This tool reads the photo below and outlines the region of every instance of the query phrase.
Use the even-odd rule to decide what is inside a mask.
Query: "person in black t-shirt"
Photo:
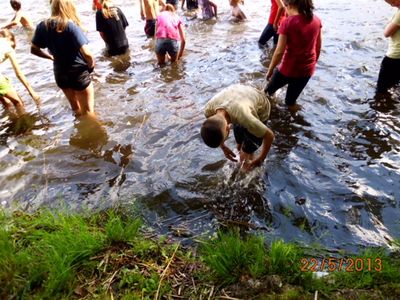
[[[105,42],[108,54],[111,56],[123,54],[128,50],[129,44],[125,32],[125,28],[129,25],[127,21],[125,16],[119,8],[113,5],[112,1],[108,0],[103,0],[99,2],[101,2],[102,6],[102,10],[98,10],[96,13],[96,30],[99,31],[101,36]]]

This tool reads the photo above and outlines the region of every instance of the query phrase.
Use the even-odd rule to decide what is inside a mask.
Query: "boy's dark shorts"
[[[73,69],[66,71],[54,71],[55,80],[58,87],[62,89],[72,89],[78,91],[84,90],[89,86],[91,82],[91,78],[90,74],[92,70],[86,69],[76,68],[78,69]]]
[[[156,20],[146,20],[145,26],[144,29],[145,33],[147,37],[153,37],[155,36],[155,32]]]
[[[234,124],[233,126],[234,136],[237,144],[238,144],[242,145],[241,150],[246,153],[248,154],[252,154],[253,153],[262,145],[263,139],[255,136],[248,131],[247,129],[240,125]]]

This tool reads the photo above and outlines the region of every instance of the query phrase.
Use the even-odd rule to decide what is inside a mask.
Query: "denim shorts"
[[[164,55],[167,53],[171,56],[176,56],[178,52],[179,48],[178,47],[178,42],[177,40],[169,39],[157,39],[155,50],[156,54],[160,55]]]

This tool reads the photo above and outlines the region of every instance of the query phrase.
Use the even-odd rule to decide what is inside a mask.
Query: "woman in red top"
[[[283,86],[288,85],[285,101],[291,111],[297,111],[300,107],[295,103],[298,97],[315,71],[315,67],[320,54],[321,44],[321,22],[319,18],[313,14],[314,7],[312,0],[284,0],[284,4],[286,8],[287,16],[280,26],[278,31],[279,35],[278,44],[268,69],[266,77],[269,82],[265,90],[268,95],[272,95]]]

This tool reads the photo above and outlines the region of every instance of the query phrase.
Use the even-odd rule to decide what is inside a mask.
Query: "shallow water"
[[[238,82],[258,87],[263,87],[265,71],[271,56],[271,49],[260,50],[256,42],[264,26],[269,9],[268,1],[254,0],[245,4],[251,20],[242,24],[230,21],[228,1],[218,1],[220,16],[218,22],[201,20],[183,16],[188,39],[186,55],[178,66],[157,67],[153,50],[154,42],[145,38],[136,1],[115,1],[124,11],[130,24],[127,31],[131,49],[129,55],[116,58],[103,57],[104,45],[95,29],[94,15],[87,0],[77,6],[87,28],[92,50],[96,57],[95,82],[96,110],[103,125],[74,121],[67,101],[54,82],[51,62],[29,55],[29,34],[19,29],[15,31],[19,42],[17,53],[23,71],[42,99],[40,114],[12,73],[10,65],[2,66],[2,71],[10,75],[25,101],[29,114],[18,122],[11,122],[3,112],[0,117],[0,203],[9,209],[34,209],[40,206],[62,206],[72,210],[87,208],[93,209],[134,202],[142,208],[143,214],[156,231],[186,238],[213,231],[221,226],[235,224],[262,231],[268,239],[281,237],[288,241],[317,242],[329,248],[357,249],[361,245],[384,245],[394,238],[400,238],[400,189],[400,107],[398,94],[389,99],[374,100],[374,88],[381,60],[386,50],[387,42],[383,37],[383,28],[395,10],[382,1],[355,0],[350,7],[345,1],[316,1],[316,13],[323,21],[323,49],[316,73],[298,100],[304,109],[293,119],[283,107],[283,92],[278,93],[269,124],[277,137],[263,167],[245,176],[238,171],[236,164],[226,161],[221,151],[207,148],[200,140],[199,129],[204,119],[202,110],[207,100],[224,87]],[[35,22],[45,18],[49,12],[47,0],[23,1]],[[7,1],[0,3],[2,23],[12,17]],[[228,144],[233,148],[235,143],[231,137]]]

